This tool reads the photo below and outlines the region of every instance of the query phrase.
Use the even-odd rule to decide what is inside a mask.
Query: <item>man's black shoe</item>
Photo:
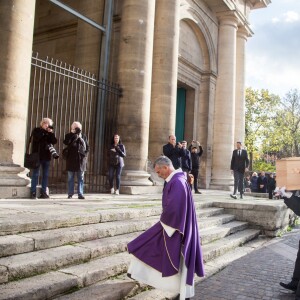
[[[240,199],[243,199],[243,195],[240,195]]]
[[[237,199],[237,196],[233,194],[230,194],[230,197],[234,199]]]
[[[68,195],[68,199],[71,199],[72,197],[72,195]]]
[[[36,193],[34,192],[35,193],[31,193],[31,199],[37,199]]]
[[[290,282],[286,284],[287,283],[280,282],[280,285],[284,288],[292,291],[296,291],[297,289],[297,283],[293,282]]]
[[[78,199],[85,199],[85,198],[81,193],[79,196],[78,194]]]
[[[195,191],[195,194],[203,194],[199,191]]]

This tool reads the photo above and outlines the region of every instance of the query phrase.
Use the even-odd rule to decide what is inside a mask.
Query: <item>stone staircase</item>
[[[25,300],[42,299],[76,300],[83,299],[137,299],[165,299],[169,296],[127,278],[126,273],[130,258],[126,250],[127,243],[158,221],[161,210],[161,201],[157,200],[144,207],[127,204],[127,207],[102,210],[100,214],[95,212],[91,209],[90,213],[81,216],[57,212],[57,217],[53,217],[23,215],[20,220],[16,217],[9,222],[0,223],[0,300],[19,299]],[[211,201],[199,201],[195,201],[198,218],[204,258],[206,264],[221,257],[240,246],[259,236],[259,230],[249,228],[246,222],[236,221],[233,215],[225,214],[222,208],[213,207]]]

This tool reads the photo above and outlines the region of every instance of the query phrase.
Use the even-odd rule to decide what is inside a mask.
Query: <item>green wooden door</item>
[[[185,119],[186,99],[186,89],[182,88],[178,88],[177,91],[177,96],[176,115],[175,133],[177,140],[178,141],[182,141],[184,138],[184,129]]]

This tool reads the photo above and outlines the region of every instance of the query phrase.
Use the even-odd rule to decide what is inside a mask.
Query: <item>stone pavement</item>
[[[235,299],[244,300],[256,299],[267,300],[290,300],[295,299],[295,294],[283,288],[279,285],[279,281],[289,282],[291,278],[297,253],[300,236],[300,229],[296,228],[282,237],[275,238],[260,248],[236,260],[230,264],[221,271],[214,275],[200,282],[196,286],[196,294],[193,300],[231,300]]]

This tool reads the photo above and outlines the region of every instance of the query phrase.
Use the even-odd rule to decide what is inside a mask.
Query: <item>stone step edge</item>
[[[254,239],[259,236],[260,232],[260,230],[252,229],[247,229],[245,230],[244,230],[228,236],[216,241],[202,246],[203,256],[204,262],[206,263],[222,255],[226,252],[230,251],[230,250],[246,243],[253,239]]]
[[[127,267],[129,263],[129,254],[125,253],[120,253],[115,255],[90,261],[86,263],[81,265],[73,266],[56,271],[51,273],[62,273],[66,275],[73,275],[77,280],[76,286],[74,286],[74,282],[71,279],[72,287],[67,286],[62,293],[67,293],[70,289],[79,288],[93,284],[98,281],[103,280],[112,276],[123,273],[127,271]],[[0,300],[5,299],[16,299],[14,293],[12,298],[11,294],[15,291],[19,293],[19,289],[24,285],[28,285],[28,284],[32,278],[35,283],[37,279],[43,277],[50,273],[45,274],[39,275],[32,277],[26,278],[22,280],[11,282],[1,285],[1,289]],[[43,291],[46,287],[36,287],[34,292],[37,293],[42,289]],[[23,300],[30,299],[25,295],[21,295]],[[32,296],[32,291],[25,289],[24,290]],[[242,241],[240,241],[236,246],[240,245]],[[55,295],[51,295],[52,298]],[[253,232],[256,230],[252,230]],[[121,260],[119,263],[119,259]],[[2,297],[4,294],[4,298]]]
[[[50,248],[57,247],[67,244],[73,243],[77,243],[89,240],[124,234],[127,233],[145,230],[160,220],[156,216],[152,216],[142,219],[144,220],[136,219],[126,220],[125,222],[121,221],[83,225],[46,230],[42,230],[34,232],[25,232],[18,235],[0,236],[0,257],[4,257],[13,254],[18,254]],[[225,214],[220,214],[216,216],[212,216],[198,220],[199,228],[210,227],[227,223],[235,218],[233,215]]]
[[[201,245],[204,245],[220,239],[240,231],[242,231],[248,228],[249,226],[250,225],[246,222],[236,221],[231,221],[231,222],[218,226],[207,228],[203,230],[200,230]]]
[[[130,208],[122,209],[116,209],[104,210],[98,213],[80,213],[72,215],[68,214],[60,215],[44,215],[46,216],[36,215],[38,219],[34,219],[34,215],[31,215],[31,218],[22,223],[22,219],[18,220],[11,220],[8,222],[3,221],[0,225],[0,236],[16,234],[28,232],[33,232],[43,230],[48,230],[60,228],[68,228],[68,227],[102,223],[132,219],[153,216],[157,216],[161,214],[161,206],[155,206],[151,208],[135,209]],[[207,202],[195,203],[196,210],[201,209],[212,208],[213,201]]]
[[[0,295],[0,300],[11,300],[20,299],[24,300],[41,299],[51,299],[55,297],[92,284],[119,274],[126,272],[129,264],[130,258],[129,254],[125,253],[121,253],[112,256],[99,259],[84,264],[84,266],[80,265],[62,269],[39,275],[0,285],[1,292]]]
[[[33,275],[31,273],[36,274],[40,274],[58,269],[65,266],[80,263],[80,261],[88,261],[97,258],[104,257],[112,253],[118,253],[126,250],[126,246],[129,241],[133,239],[141,233],[141,231],[129,233],[118,236],[109,237],[78,243],[72,245],[64,245],[54,248],[45,249],[37,251],[10,256],[6,258],[0,258],[0,264],[5,270],[0,273],[0,283],[28,277]],[[234,226],[231,226],[227,233],[228,234],[233,231]],[[224,228],[220,227],[219,230],[222,232]],[[244,222],[236,222],[240,224]],[[22,264],[23,260],[26,264],[23,264]],[[27,264],[29,265],[26,269],[26,265]],[[34,254],[35,259],[32,258]]]

